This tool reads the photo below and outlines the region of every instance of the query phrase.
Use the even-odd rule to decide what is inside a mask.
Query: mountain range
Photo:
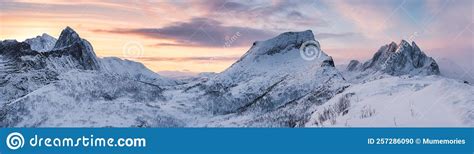
[[[0,127],[352,127],[391,126],[440,126],[445,127],[474,126],[474,88],[468,81],[449,78],[440,71],[440,67],[434,59],[426,55],[416,43],[403,40],[399,43],[392,42],[381,47],[372,58],[364,62],[353,60],[345,67],[336,67],[333,59],[325,52],[310,30],[298,32],[286,32],[265,41],[256,41],[242,57],[223,72],[202,74],[191,79],[175,79],[164,77],[148,69],[141,63],[114,57],[98,58],[89,42],[81,37],[72,28],[66,27],[57,39],[46,34],[20,42],[13,40],[0,41]]]

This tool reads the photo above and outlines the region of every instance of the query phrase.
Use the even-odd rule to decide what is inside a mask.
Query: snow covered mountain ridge
[[[31,49],[40,52],[45,52],[49,51],[53,49],[57,40],[57,39],[45,33],[44,33],[40,36],[38,36],[34,38],[28,39],[25,40],[25,42],[29,44],[31,47]]]
[[[347,70],[352,71],[357,70],[364,71],[369,70],[379,71],[393,75],[403,75],[407,74],[418,75],[439,75],[440,73],[437,62],[433,58],[429,57],[419,48],[415,42],[410,45],[407,41],[403,40],[397,45],[395,42],[382,46],[374,55],[373,58],[363,63],[363,64],[356,60],[352,60],[348,65]]]
[[[149,70],[140,63],[132,62],[115,58],[107,58],[101,59],[97,58],[91,45],[87,40],[83,39],[70,27],[66,27],[61,33],[58,40],[46,34],[20,42],[13,40],[0,41],[0,77],[0,103],[9,102],[26,95],[44,86],[59,81],[58,77],[63,73],[74,70],[86,71],[91,70],[95,73],[118,74],[135,80],[144,81],[151,83],[159,82],[168,85],[176,82],[162,77]]]
[[[24,42],[9,40],[0,42],[0,127],[323,127],[342,126],[346,127],[371,126],[474,126],[474,89],[471,85],[438,76],[439,72],[438,64],[424,53],[414,42],[391,43],[381,47],[369,61],[362,63],[354,61],[344,70],[337,70],[331,57],[326,53],[311,30],[299,32],[286,32],[265,41],[256,41],[242,57],[223,72],[199,76],[191,80],[177,80],[165,78],[147,69],[143,64],[113,57],[105,58],[97,58],[91,45],[87,40],[83,39],[72,28],[66,27],[57,40],[45,34]],[[306,47],[311,49],[318,56],[307,58]],[[438,117],[444,114],[449,116]]]

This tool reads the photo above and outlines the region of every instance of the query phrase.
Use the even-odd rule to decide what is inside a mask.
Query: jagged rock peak
[[[81,39],[77,33],[71,28],[68,26],[61,32],[60,36],[57,41],[54,47],[55,49],[69,46],[76,42],[82,41],[81,40]]]
[[[404,40],[401,40],[399,44],[394,43],[396,42],[391,42],[391,43],[386,45],[388,49],[383,51],[390,52],[403,52],[401,51],[410,52],[421,52],[421,50],[418,46],[413,40],[411,43],[411,45],[408,41]]]
[[[391,52],[395,52],[397,50],[398,46],[395,42],[391,42],[391,43],[387,45],[387,50],[385,51]]]
[[[370,69],[370,70],[381,71],[387,73],[391,75],[403,75],[407,74],[416,75],[436,75],[440,74],[438,66],[436,62],[433,58],[429,57],[423,52],[421,50],[415,42],[409,43],[403,39],[398,45],[396,43],[392,42],[389,44],[383,46],[376,52],[372,58],[366,62],[362,64],[358,63],[358,61],[351,61],[347,67],[348,71],[360,70],[364,71]]]
[[[65,50],[61,52],[63,52],[72,55],[79,61],[80,65],[82,65],[84,69],[95,70],[96,70],[100,69],[100,65],[98,61],[92,46],[89,42],[85,39],[80,38],[79,34],[74,31],[73,29],[68,26],[62,31],[58,40],[57,41],[53,50]]]
[[[413,40],[411,44],[405,40],[401,40],[399,44],[392,42],[386,45],[381,47],[382,50],[382,48],[385,49],[380,51],[385,52],[393,52],[410,51],[408,52],[417,51],[421,51],[420,49],[414,41]],[[405,50],[406,49],[408,50]]]

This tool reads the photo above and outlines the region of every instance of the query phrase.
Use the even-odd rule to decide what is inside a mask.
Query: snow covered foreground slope
[[[368,61],[375,62],[367,69],[354,69],[350,71],[337,71],[331,57],[324,53],[311,31],[295,32],[287,32],[269,40],[255,42],[246,54],[224,72],[203,77],[199,79],[177,81],[165,78],[149,70],[140,63],[116,58],[97,58],[91,46],[70,28],[66,28],[56,42],[53,49],[44,51],[40,54],[28,43],[12,41],[4,41],[0,43],[0,96],[0,127],[7,127],[294,127],[351,126],[473,126],[473,86],[457,81],[437,76],[435,62],[413,46],[396,45],[396,50],[378,50],[386,56],[378,56]],[[307,55],[299,49],[303,46],[318,52],[314,55]]]
[[[467,84],[460,80],[449,79],[439,76],[440,72],[437,62],[430,57],[428,57],[413,41],[411,46],[407,41],[402,40],[399,44],[393,42],[383,46],[376,52],[372,58],[363,63],[353,60],[348,64],[346,68],[340,68],[341,72],[347,81],[351,83],[351,86],[341,93],[334,97],[323,105],[318,107],[312,115],[310,120],[304,125],[307,127],[354,127],[377,126],[403,127],[424,126],[447,127],[470,126],[474,126],[474,89],[472,85]]]
[[[474,90],[472,86],[455,80],[442,78],[438,76],[418,77],[399,76],[401,77],[389,77],[361,84],[355,84],[342,93],[334,97],[323,105],[317,107],[306,125],[308,127],[362,127],[371,126],[394,127],[421,127],[425,126],[440,127],[451,127],[474,126]]]

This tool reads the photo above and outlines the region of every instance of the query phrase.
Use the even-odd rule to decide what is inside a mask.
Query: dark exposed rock
[[[357,70],[360,65],[360,62],[356,60],[351,60],[348,65],[347,68],[348,71],[352,71]]]
[[[61,33],[59,38],[58,39],[54,47],[56,49],[66,47],[71,45],[82,40],[79,36],[72,28],[68,27],[66,27]]]
[[[0,42],[0,84],[2,85],[0,88],[0,102],[14,99],[22,96],[54,81],[57,80],[59,74],[72,69],[93,70],[99,70],[100,66],[92,48],[88,41],[80,38],[71,28],[67,27],[61,34],[60,38],[57,42],[53,50],[46,49],[42,52],[31,49],[31,44],[37,45],[45,38],[51,37],[45,34],[42,36],[34,38],[24,42],[19,42],[15,40],[6,40]],[[53,42],[45,42],[46,44]],[[41,46],[39,44],[38,50]]]
[[[358,70],[364,71],[368,70],[379,71],[395,76],[408,74],[413,75],[439,75],[440,73],[438,66],[436,62],[433,58],[429,57],[423,52],[420,49],[413,41],[411,45],[406,41],[402,40],[398,45],[394,42],[383,46],[377,51],[371,59],[360,65],[358,61],[351,61],[347,68],[347,70],[351,71]]]
[[[334,61],[333,61],[332,57],[329,57],[329,58],[323,61],[321,65],[321,67],[326,67],[327,66],[331,67],[335,67]]]

